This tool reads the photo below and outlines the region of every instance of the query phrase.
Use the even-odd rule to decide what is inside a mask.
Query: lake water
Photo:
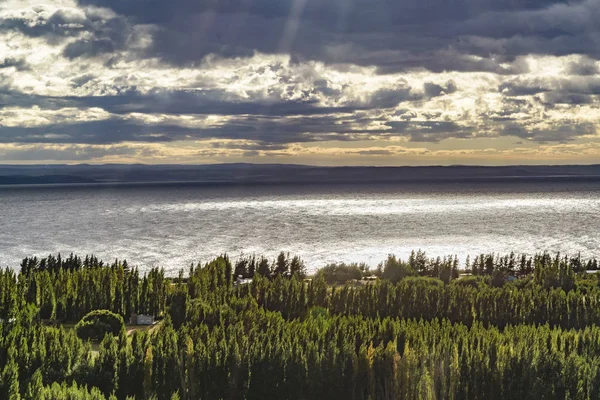
[[[467,254],[550,251],[573,254],[579,252],[586,257],[600,254],[600,182],[570,182],[562,180],[556,182],[480,184],[364,185],[292,185],[206,186],[190,184],[98,186],[0,187],[0,266],[17,267],[22,257],[55,253],[95,254],[104,260],[125,259],[143,269],[155,265],[163,266],[172,276],[192,262],[204,262],[225,251],[232,257],[253,253],[274,257],[282,250],[302,257],[311,270],[331,262],[366,262],[374,267],[390,253],[406,258],[412,249],[424,249],[429,256],[458,255],[462,264]]]

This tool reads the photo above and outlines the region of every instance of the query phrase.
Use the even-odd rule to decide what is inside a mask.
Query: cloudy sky
[[[80,163],[131,162],[158,163],[273,162],[331,165],[517,164],[600,163],[599,111],[600,1],[489,0],[0,0],[0,163]]]

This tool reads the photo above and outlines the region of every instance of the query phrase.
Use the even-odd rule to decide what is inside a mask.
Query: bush
[[[382,278],[390,281],[394,284],[409,276],[417,275],[413,268],[409,264],[397,259],[394,255],[389,255],[387,259],[382,266],[383,269]]]
[[[487,285],[484,278],[479,276],[469,276],[461,278],[452,281],[452,284],[457,286],[472,287],[476,289],[481,289],[487,286]]]
[[[402,285],[415,286],[419,285],[425,287],[429,287],[440,288],[444,286],[444,282],[438,278],[426,277],[418,277],[411,276],[404,278],[401,282]]]
[[[354,264],[348,265],[343,263],[341,264],[330,264],[324,267],[318,271],[317,275],[321,275],[328,284],[339,283],[343,283],[353,279],[360,280],[362,277],[362,273],[358,265]]]
[[[124,328],[124,322],[121,316],[108,310],[94,310],[83,317],[75,327],[77,335],[83,340],[92,340],[99,341],[103,339],[106,334],[111,334],[117,336]]]
[[[325,308],[316,306],[311,308],[307,311],[307,318],[317,319],[321,318],[322,319],[328,319],[330,318],[330,314],[328,310]]]

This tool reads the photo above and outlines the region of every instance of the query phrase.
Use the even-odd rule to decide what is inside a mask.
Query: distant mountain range
[[[0,185],[31,184],[87,184],[100,183],[104,184],[166,182],[195,182],[209,184],[339,183],[430,182],[485,182],[503,180],[544,180],[548,179],[585,180],[600,180],[600,165],[540,166],[503,166],[499,167],[465,166],[386,167],[324,167],[282,164],[224,164],[202,165],[146,165],[136,164],[128,165],[118,164],[96,165],[81,164],[79,165],[0,165]]]

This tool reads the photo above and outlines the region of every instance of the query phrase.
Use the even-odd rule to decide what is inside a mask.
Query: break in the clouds
[[[122,162],[199,163],[233,161],[333,164],[561,163],[596,162],[600,156],[598,131],[600,84],[600,1],[569,1],[413,0],[392,2],[375,0],[0,0],[0,162]]]

